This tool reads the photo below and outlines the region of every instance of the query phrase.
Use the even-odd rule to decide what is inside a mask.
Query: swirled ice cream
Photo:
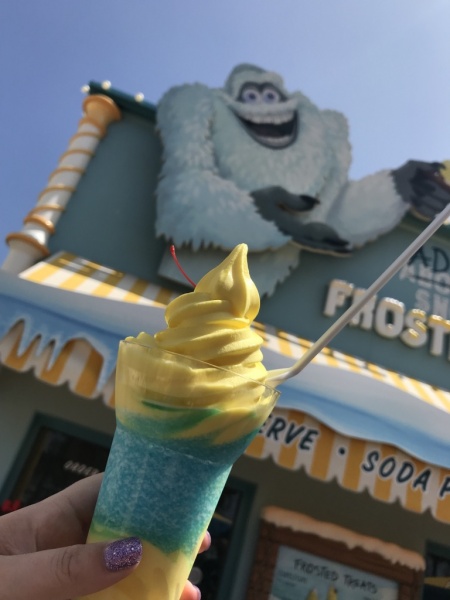
[[[260,302],[258,291],[250,276],[247,261],[247,245],[239,244],[222,263],[203,277],[192,292],[179,296],[168,305],[165,315],[168,328],[151,336],[143,332],[135,338],[126,338],[130,341],[172,352],[208,363],[197,369],[187,369],[181,364],[174,369],[173,365],[167,365],[167,374],[162,363],[162,373],[179,383],[179,389],[175,392],[178,398],[190,395],[193,387],[199,392],[199,404],[230,402],[229,391],[241,389],[247,403],[262,390],[256,385],[252,394],[247,381],[235,375],[243,376],[258,382],[263,382],[266,376],[266,370],[261,362],[263,357],[261,352],[262,338],[250,327],[259,310]],[[207,381],[200,371],[208,371],[208,365],[221,367],[225,370],[210,369]],[[151,374],[145,384],[148,389],[158,390],[158,385],[152,383]],[[131,345],[127,351],[133,352]]]
[[[116,406],[117,428],[89,537],[93,541],[134,535],[141,538],[144,550],[142,562],[135,572],[117,585],[91,597],[100,600],[178,600],[203,535],[213,513],[233,463],[243,452],[272,410],[277,394],[265,385],[266,370],[262,364],[262,338],[250,328],[259,308],[259,295],[250,277],[247,264],[247,245],[241,244],[234,249],[225,261],[202,278],[194,290],[175,299],[166,309],[167,329],[152,336],[144,333],[120,343],[116,377]]]

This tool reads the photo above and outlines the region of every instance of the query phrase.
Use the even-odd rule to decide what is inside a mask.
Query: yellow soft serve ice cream
[[[247,246],[242,244],[237,246],[225,260],[201,279],[193,292],[182,295],[170,303],[166,310],[167,329],[152,336],[145,333],[127,340],[194,358],[214,366],[223,368],[223,370],[209,369],[207,365],[200,365],[195,369],[181,364],[176,367],[163,361],[159,366],[160,377],[169,377],[178,384],[177,397],[190,396],[194,386],[199,397],[196,403],[205,405],[225,401],[230,402],[230,389],[235,399],[240,400],[236,391],[241,390],[248,405],[261,394],[261,387],[234,375],[239,375],[261,383],[266,378],[266,370],[262,363],[262,338],[250,327],[259,310],[260,302],[258,291],[250,276],[247,261]],[[151,375],[145,385],[146,389],[158,390],[158,381],[152,382]],[[129,360],[138,360],[136,350],[130,345],[127,351],[136,353],[136,358]]]

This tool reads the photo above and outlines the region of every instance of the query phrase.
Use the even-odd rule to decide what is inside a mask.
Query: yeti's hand
[[[260,214],[264,219],[278,224],[280,217],[283,221],[286,214],[294,214],[311,210],[320,201],[307,195],[296,195],[289,192],[280,186],[273,186],[256,190],[250,193]]]
[[[430,221],[450,203],[450,187],[445,181],[441,174],[441,170],[446,167],[440,163],[436,162],[431,163],[411,160],[398,169],[392,171],[392,175],[395,185],[397,191],[405,202],[410,204],[412,213],[419,218],[423,220]]]
[[[336,231],[326,224],[317,222],[303,223],[293,215],[305,210],[304,205],[312,208],[318,201],[307,196],[296,196],[279,187],[272,187],[256,191],[251,194],[262,217],[266,220],[272,221],[282,233],[291,236],[291,243],[312,252],[328,254],[336,256],[348,256],[352,250],[350,244],[339,236]],[[280,204],[276,198],[282,198],[286,201]]]
[[[295,224],[291,229],[292,243],[302,248],[311,252],[331,255],[341,257],[348,256],[352,253],[352,248],[348,241],[341,238],[335,230],[324,223],[313,222],[302,224],[292,219],[290,220]]]

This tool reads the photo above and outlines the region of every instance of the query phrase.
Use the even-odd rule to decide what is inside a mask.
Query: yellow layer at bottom
[[[142,541],[143,551],[142,559],[138,567],[127,577],[118,583],[104,590],[88,596],[83,596],[83,600],[179,600],[192,566],[186,555],[181,552],[176,552],[166,555],[150,543]],[[91,531],[89,535],[89,542],[106,541],[103,537],[95,534]]]

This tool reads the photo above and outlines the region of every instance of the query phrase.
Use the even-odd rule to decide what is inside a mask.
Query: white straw
[[[394,276],[450,216],[450,203],[422,232],[406,249],[378,278],[353,305],[348,308],[344,313],[301,357],[293,366],[287,369],[275,370],[271,376],[271,371],[265,383],[274,386],[296,375],[304,369],[304,368],[350,321],[375,294]]]

